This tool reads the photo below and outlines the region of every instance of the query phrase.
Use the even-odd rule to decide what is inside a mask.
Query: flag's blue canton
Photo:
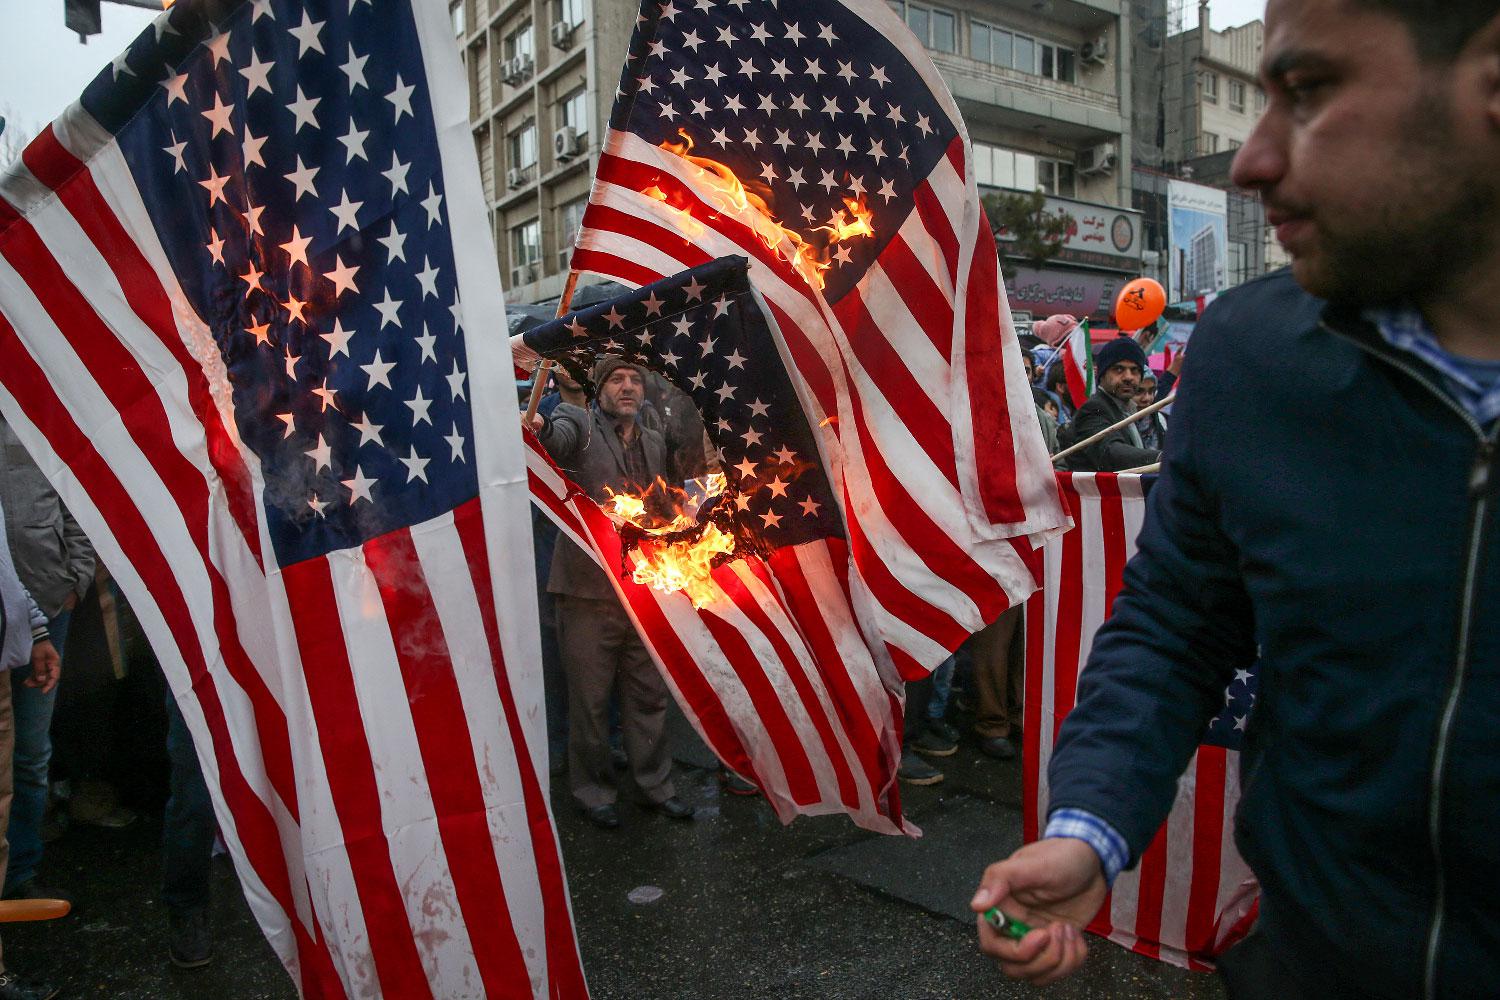
[[[308,558],[434,517],[477,495],[467,377],[446,203],[425,74],[410,9],[390,0],[335,0],[307,3],[255,0],[235,5],[177,5],[86,92],[85,102],[116,135],[177,278],[211,332],[228,373],[238,433],[261,460],[269,532],[282,565]],[[148,80],[156,94],[133,119],[115,122],[109,89],[117,75],[127,90]],[[212,26],[201,16],[206,9],[223,14]]]
[[[830,485],[823,469],[814,431],[801,407],[764,314],[751,293],[745,257],[727,257],[652,284],[624,297],[579,311],[525,333],[526,343],[540,353],[570,362],[579,374],[598,354],[618,354],[661,373],[691,397],[720,456],[721,468],[738,494],[733,501],[735,519],[742,531],[772,549],[843,534]]]
[[[821,249],[830,235],[820,228],[847,216],[845,198],[860,200],[874,212],[874,238],[849,238],[833,250],[824,295],[835,302],[854,285],[914,208],[913,193],[947,152],[958,130],[905,56],[875,27],[837,0],[670,0],[644,0],[610,125],[657,145],[691,139],[694,153],[728,165],[749,190],[764,197],[780,223]]]
[[[1242,749],[1245,728],[1256,701],[1258,686],[1258,664],[1253,664],[1249,669],[1236,670],[1235,677],[1225,690],[1225,708],[1211,722],[1202,740],[1204,744],[1222,747],[1237,751]]]

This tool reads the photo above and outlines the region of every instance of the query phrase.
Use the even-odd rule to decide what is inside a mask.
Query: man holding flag
[[[1463,998],[1493,996],[1500,973],[1500,909],[1493,875],[1500,866],[1500,746],[1497,742],[1500,562],[1496,517],[1500,352],[1491,310],[1500,285],[1500,8],[1491,0],[1270,0],[1262,77],[1271,101],[1233,166],[1236,184],[1260,190],[1297,280],[1276,274],[1220,297],[1198,328],[1163,467],[1111,618],[1099,632],[1050,764],[1051,812],[1043,838],[988,869],[972,904],[980,912],[995,905],[1038,928],[1013,941],[980,924],[981,945],[1012,976],[1046,984],[1074,971],[1087,953],[1078,929],[1098,911],[1116,874],[1139,859],[1177,794],[1177,777],[1236,677],[1256,666],[1259,701],[1246,717],[1236,841],[1263,888],[1258,928],[1222,961],[1231,997]],[[1315,394],[1327,400],[1318,428],[1309,429],[1298,402]],[[1373,427],[1391,446],[1369,447]]]
[[[1094,367],[1100,374],[1097,389],[1078,410],[1068,428],[1067,440],[1059,442],[1065,447],[1076,441],[1083,441],[1101,431],[1119,424],[1137,410],[1136,395],[1144,373],[1149,371],[1145,352],[1132,337],[1122,336],[1107,343],[1093,358]],[[1074,455],[1069,466],[1080,471],[1115,472],[1147,466],[1160,461],[1160,449],[1146,447],[1135,423],[1131,423]],[[1087,328],[1080,328],[1082,339],[1087,340]]]

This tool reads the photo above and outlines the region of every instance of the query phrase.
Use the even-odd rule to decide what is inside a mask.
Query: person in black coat
[[[1095,369],[1098,374],[1096,391],[1078,410],[1071,423],[1065,440],[1060,438],[1059,443],[1065,447],[1084,440],[1127,419],[1137,409],[1135,397],[1143,374],[1147,370],[1147,358],[1142,348],[1130,337],[1122,336],[1107,343],[1095,353]],[[1160,450],[1145,446],[1135,423],[1129,423],[1103,439],[1076,453],[1067,460],[1070,468],[1076,471],[1114,472],[1151,465],[1160,460]]]

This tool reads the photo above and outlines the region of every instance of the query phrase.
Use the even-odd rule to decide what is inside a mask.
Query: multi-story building
[[[1045,190],[1061,211],[1098,221],[1116,236],[1097,252],[1080,252],[1059,263],[1062,272],[1030,276],[1025,286],[1057,302],[1076,295],[1068,268],[1123,273],[1139,269],[1138,224],[1111,225],[1122,211],[1129,215],[1132,126],[1130,15],[1122,0],[1047,0],[1044,10],[1031,0],[970,0],[949,4],[893,0],[890,5],[927,47],[957,100],[973,139],[976,175],[982,190]],[[534,301],[559,294],[566,279],[568,258],[588,194],[602,136],[638,8],[636,0],[453,0],[450,9],[468,72],[473,133],[508,301]]]
[[[1009,298],[1020,320],[1063,312],[1085,315],[1106,313],[1118,285],[1140,269],[1139,218],[1130,210],[1132,145],[1132,31],[1129,6],[1120,0],[968,0],[962,3],[890,0],[890,5],[925,45],[957,101],[972,139],[976,177],[982,194],[991,191],[1046,192],[1049,211],[1069,214],[1076,228],[1057,257],[1042,268],[1021,267],[1009,283]]]
[[[1161,141],[1154,146],[1144,138],[1137,142],[1133,187],[1134,206],[1145,215],[1146,273],[1169,285],[1175,272],[1179,286],[1198,289],[1231,287],[1284,265],[1289,261],[1266,222],[1259,196],[1235,189],[1229,173],[1235,152],[1249,137],[1265,107],[1266,97],[1256,78],[1264,47],[1264,24],[1259,20],[1224,30],[1213,30],[1209,0],[1198,0],[1198,26],[1177,32],[1185,0],[1133,0],[1156,5],[1169,30],[1161,49],[1159,85],[1154,93],[1150,81],[1138,81],[1135,114],[1138,131],[1155,130]],[[1223,190],[1223,246],[1214,245],[1215,272],[1206,272],[1207,237],[1200,228],[1174,233],[1170,220],[1173,186],[1185,183]]]
[[[1256,79],[1264,45],[1264,23],[1259,20],[1221,31],[1212,29],[1209,0],[1200,0],[1198,26],[1167,37],[1164,54],[1164,126],[1163,159],[1171,164],[1238,148],[1248,137],[1265,106],[1266,96]]]
[[[603,130],[619,81],[638,6],[627,0],[454,0],[449,9],[464,56],[471,99],[470,118],[493,235],[501,264],[507,302],[528,302],[559,295],[566,278],[568,258],[586,203]]]

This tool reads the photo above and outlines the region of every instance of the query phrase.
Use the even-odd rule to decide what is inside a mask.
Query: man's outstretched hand
[[[1049,838],[1024,846],[1007,859],[988,866],[970,906],[978,916],[980,949],[998,961],[1007,976],[1044,986],[1072,973],[1083,963],[1088,951],[1080,929],[1094,917],[1108,892],[1097,853],[1086,842],[1071,838]],[[983,912],[997,905],[1007,914],[1034,927],[1020,942],[1001,936],[983,919]]]

